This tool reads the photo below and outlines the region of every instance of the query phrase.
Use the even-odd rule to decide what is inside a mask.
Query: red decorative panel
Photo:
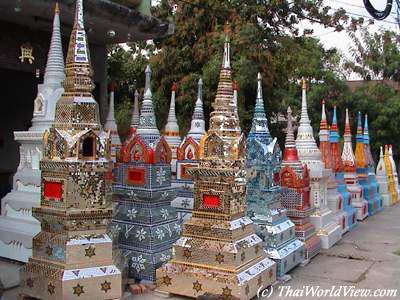
[[[129,184],[140,185],[144,185],[145,181],[145,171],[144,169],[136,168],[131,168],[127,169],[127,181]]]
[[[181,164],[181,171],[180,175],[181,179],[192,180],[192,176],[187,172],[189,168],[196,167],[197,167],[197,164]]]
[[[44,181],[43,188],[43,193],[44,197],[50,199],[58,201],[62,201],[62,188],[63,184],[60,182]]]
[[[220,198],[218,196],[214,195],[203,195],[203,205],[206,207],[210,208],[214,208],[219,207],[220,203]]]

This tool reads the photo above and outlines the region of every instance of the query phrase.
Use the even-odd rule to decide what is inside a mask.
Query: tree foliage
[[[400,81],[400,39],[399,35],[391,31],[383,31],[372,33],[367,28],[363,28],[360,32],[360,35],[350,31],[350,36],[353,42],[353,46],[351,49],[352,58],[345,63],[345,67],[346,69],[359,75],[365,80],[378,79]]]
[[[117,109],[126,109],[127,104],[121,105],[123,99],[133,99],[133,88],[143,92],[145,64],[150,63],[152,70],[152,83],[153,99],[158,127],[162,130],[166,122],[173,81],[178,84],[176,112],[182,135],[187,133],[196,98],[198,78],[202,77],[204,107],[207,122],[216,91],[225,35],[224,26],[228,21],[231,46],[231,64],[234,78],[239,86],[239,97],[238,102],[241,125],[246,133],[250,126],[256,94],[257,72],[261,72],[263,76],[263,88],[266,113],[270,120],[276,120],[279,114],[284,114],[288,105],[298,114],[301,102],[300,78],[305,77],[310,83],[308,94],[308,102],[310,115],[317,136],[321,113],[321,99],[326,100],[329,119],[333,105],[338,105],[339,125],[343,130],[345,107],[348,106],[352,112],[360,111],[370,114],[370,128],[373,149],[376,154],[378,143],[394,141],[397,133],[396,124],[389,125],[387,117],[398,114],[398,92],[381,87],[365,88],[351,94],[344,80],[341,58],[336,49],[325,49],[316,38],[311,37],[312,30],[306,29],[300,32],[298,24],[303,19],[329,26],[339,31],[346,28],[350,31],[357,29],[362,23],[362,19],[349,19],[344,10],[333,11],[321,1],[297,0],[293,1],[275,0],[271,1],[255,0],[206,1],[198,0],[161,0],[158,6],[153,8],[153,15],[159,18],[171,20],[175,25],[175,33],[168,38],[151,43],[139,42],[130,42],[128,50],[117,46],[111,49],[108,63],[109,77],[118,82],[120,87],[116,96]],[[379,58],[382,62],[386,62],[384,74],[395,75],[394,66],[400,61],[392,44],[385,44],[390,54],[386,60]],[[278,122],[270,122],[270,129],[283,147],[283,124]],[[372,63],[379,55],[371,50],[374,55],[360,55],[359,64],[363,66],[370,66],[375,73]],[[364,35],[365,42],[369,43],[368,35]],[[377,41],[381,40],[379,35],[373,38]],[[121,118],[129,116],[121,113]]]

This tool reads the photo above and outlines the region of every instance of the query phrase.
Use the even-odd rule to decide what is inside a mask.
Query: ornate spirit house
[[[248,216],[252,219],[256,226],[256,232],[263,240],[263,244],[268,254],[277,264],[277,276],[281,277],[291,269],[300,263],[304,260],[304,244],[295,237],[295,227],[293,223],[286,215],[286,209],[282,207],[281,200],[281,196],[280,179],[279,175],[281,160],[281,152],[276,138],[272,139],[268,127],[267,119],[265,114],[262,93],[262,80],[260,72],[258,75],[258,85],[256,102],[252,124],[247,140],[247,155],[246,159],[247,177],[247,206]]]
[[[41,206],[33,209],[33,214],[41,223],[41,231],[33,240],[33,255],[21,272],[22,294],[39,299],[119,299],[121,295],[121,273],[112,262],[112,242],[106,232],[108,223],[112,217],[111,197],[111,187],[109,183],[110,161],[110,142],[108,133],[101,130],[98,106],[91,93],[94,86],[91,78],[92,74],[86,33],[84,28],[82,0],[77,0],[76,5],[75,22],[72,30],[65,68],[64,93],[57,103],[54,124],[45,134],[43,140],[44,153],[40,166],[42,172],[41,185]]]
[[[60,22],[58,5],[56,5],[55,13],[53,23],[53,29],[43,84],[38,85],[38,92],[34,102],[34,109],[31,129],[27,131],[14,132],[15,139],[20,145],[20,160],[18,168],[13,180],[13,189],[1,200],[0,233],[0,256],[20,261],[27,262],[32,253],[32,239],[40,230],[40,224],[32,215],[32,207],[36,206],[40,204],[40,177],[39,162],[42,157],[42,138],[44,131],[50,127],[54,120],[55,108],[57,102],[64,90],[61,84],[64,79],[64,62],[62,48],[60,29]]]
[[[389,178],[387,173],[386,170],[383,151],[382,145],[380,148],[380,158],[377,165],[376,172],[376,177],[377,183],[379,187],[379,191],[383,201],[383,206],[385,207],[389,207],[393,205],[392,200],[392,196],[389,190]]]
[[[383,210],[383,202],[382,197],[379,191],[379,186],[376,179],[375,168],[375,164],[372,155],[369,142],[370,142],[369,132],[368,127],[368,117],[369,116],[365,115],[364,124],[363,137],[365,153],[367,164],[367,172],[369,180],[370,186],[371,197],[376,207],[376,211],[378,212]]]
[[[359,111],[358,114],[357,129],[356,140],[355,157],[356,167],[356,171],[358,180],[363,189],[363,195],[368,203],[368,215],[370,216],[376,213],[377,205],[376,201],[373,196],[373,193],[368,174],[368,163],[365,148],[364,139],[361,121],[361,114]]]
[[[309,171],[310,179],[310,187],[311,205],[316,209],[310,217],[311,222],[314,224],[317,230],[317,235],[321,236],[322,248],[326,249],[329,248],[337,242],[341,237],[341,230],[337,223],[332,220],[332,211],[328,208],[327,197],[327,184],[329,173],[325,168],[324,163],[321,158],[321,152],[317,146],[313,135],[313,131],[307,110],[306,83],[304,79],[302,79],[302,102],[300,124],[298,130],[296,141],[296,147],[298,152],[299,158],[302,163],[306,164]]]
[[[337,183],[334,177],[333,169],[334,167],[334,160],[333,160],[331,144],[329,138],[329,133],[327,121],[326,116],[325,106],[325,102],[323,99],[322,104],[322,110],[320,126],[319,137],[320,143],[319,148],[321,152],[321,158],[323,162],[325,167],[326,181],[326,199],[328,208],[332,211],[331,218],[335,220],[334,224],[339,225],[340,231],[339,237],[340,235],[348,230],[346,226],[346,215],[343,209],[342,197],[337,188]],[[321,236],[323,248],[329,248],[329,241],[326,240],[322,234]],[[323,245],[326,241],[328,244]]]
[[[309,260],[319,253],[321,249],[321,240],[316,234],[315,226],[310,221],[310,216],[316,209],[311,207],[310,198],[310,179],[307,166],[302,164],[299,160],[293,133],[292,122],[292,112],[289,106],[287,118],[288,122],[285,144],[285,148],[280,173],[282,192],[282,201],[283,205],[287,210],[288,215],[295,225],[296,237],[305,243],[304,248],[305,251],[304,256],[305,260]]]
[[[398,177],[397,168],[395,162],[393,158],[393,152],[392,145],[388,145],[388,156],[391,166],[392,173],[396,192],[399,198],[400,192],[400,190]]]
[[[175,99],[177,87],[174,82],[171,89],[171,98],[169,112],[166,126],[165,127],[164,137],[171,149],[172,154],[171,165],[171,169],[174,178],[176,175],[177,149],[182,141],[180,136],[178,123],[176,118],[175,107]]]
[[[337,189],[341,196],[338,203],[328,202],[328,204],[334,213],[339,211],[339,214],[336,213],[336,219],[341,221],[342,233],[352,230],[357,223],[356,210],[352,205],[352,197],[347,188],[344,178],[344,166],[340,152],[339,137],[338,129],[337,124],[337,113],[336,106],[334,106],[332,123],[330,132],[330,136],[333,170],[337,185]],[[343,211],[344,215],[344,220],[340,218],[340,211]]]
[[[361,220],[365,219],[368,215],[368,202],[364,199],[363,195],[363,191],[361,186],[358,181],[356,173],[356,167],[355,156],[353,151],[348,109],[346,109],[346,115],[344,137],[344,141],[342,154],[342,158],[344,166],[344,177],[347,188],[351,196],[352,206],[356,209],[357,215],[357,220]]]
[[[234,297],[238,299],[250,299],[254,297],[259,289],[269,286],[276,278],[276,267],[274,262],[267,257],[262,245],[262,240],[255,234],[252,222],[246,215],[245,140],[240,131],[238,117],[234,106],[229,53],[229,42],[226,40],[222,66],[214,108],[210,120],[210,128],[201,141],[199,167],[192,170],[194,181],[194,203],[193,216],[183,224],[183,236],[174,245],[174,258],[162,268],[157,271],[157,282],[159,290],[190,297],[196,297],[205,293],[222,295],[225,300]]]
[[[119,247],[128,264],[128,276],[135,279],[153,282],[155,278],[155,270],[171,258],[171,245],[180,237],[180,228],[175,209],[170,205],[175,193],[171,187],[171,151],[165,139],[161,137],[156,125],[152,101],[152,95],[150,87],[150,77],[151,71],[148,65],[146,69],[146,84],[138,128],[125,144],[120,152],[118,165],[114,170],[114,181],[113,188],[116,205],[113,220],[113,227],[119,234]]]
[[[193,207],[193,180],[192,175],[187,171],[191,168],[198,166],[198,162],[200,153],[200,146],[199,144],[201,136],[205,133],[205,124],[203,111],[202,92],[202,79],[200,78],[198,82],[198,93],[194,111],[191,123],[191,127],[187,135],[183,140],[177,149],[176,178],[172,184],[177,191],[177,197],[172,202],[172,204],[177,210],[180,221],[182,222],[190,217]]]
[[[384,161],[388,178],[389,189],[391,196],[392,204],[396,204],[398,202],[398,198],[399,196],[397,192],[394,175],[393,174],[393,170],[391,162],[389,155],[389,146],[385,144]]]

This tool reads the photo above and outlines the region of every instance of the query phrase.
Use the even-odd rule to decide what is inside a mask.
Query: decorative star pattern
[[[233,299],[232,298],[232,291],[227,285],[224,289],[223,287],[222,298],[225,300]]]
[[[91,257],[96,255],[95,251],[95,247],[93,247],[90,245],[89,247],[85,249],[85,256],[89,257],[90,259]]]
[[[216,254],[215,260],[220,264],[224,262],[224,255],[221,253],[217,253],[219,254]]]
[[[26,281],[26,285],[31,288],[33,287],[34,283],[33,279],[32,278],[28,278]]]
[[[52,256],[53,250],[53,248],[48,245],[49,246],[47,246],[45,251],[48,256]]]
[[[172,278],[167,275],[162,278],[162,283],[166,285],[167,286],[168,286],[172,284]]]
[[[48,284],[47,290],[50,295],[53,295],[55,292],[55,288],[54,283],[53,285],[50,281]]]
[[[202,284],[198,282],[200,281],[196,280],[197,281],[193,282],[193,288],[197,293],[202,290]]]
[[[184,249],[183,254],[183,256],[187,259],[191,257],[192,256],[192,252],[188,249]]]
[[[241,255],[241,261],[243,262],[246,258],[245,252],[242,252]]]
[[[101,283],[101,290],[105,292],[106,294],[111,288],[111,282],[109,282],[105,280],[104,283]]]
[[[78,297],[82,294],[84,293],[84,287],[82,286],[78,283],[77,286],[73,287],[73,294],[78,296]]]

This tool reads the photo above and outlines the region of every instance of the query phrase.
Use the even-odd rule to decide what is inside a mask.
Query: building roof
[[[87,0],[84,2],[85,16],[85,22],[89,40],[93,43],[98,44],[109,44],[122,43],[137,40],[144,40],[160,38],[167,36],[173,33],[174,29],[173,24],[144,14],[136,9],[132,9],[109,0]],[[53,19],[54,4],[55,0],[25,0],[18,5],[15,0],[2,0],[0,3],[0,21],[3,21],[28,27],[32,29],[43,31],[51,31]],[[62,31],[63,35],[68,36],[71,31],[74,13],[75,0],[58,0],[61,12],[60,17],[62,25]]]

